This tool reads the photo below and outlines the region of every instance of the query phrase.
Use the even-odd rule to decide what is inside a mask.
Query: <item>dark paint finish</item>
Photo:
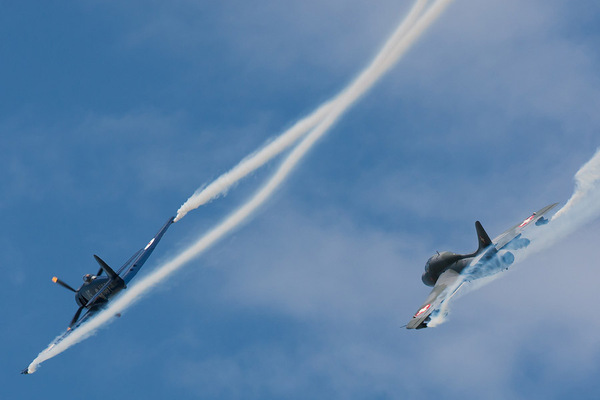
[[[89,318],[90,312],[94,312],[103,307],[108,301],[122,290],[126,288],[127,283],[134,277],[153,252],[159,242],[164,234],[173,222],[174,218],[172,216],[145,247],[137,252],[116,272],[111,269],[100,257],[94,255],[95,259],[99,263],[101,268],[95,277],[89,274],[83,275],[84,282],[75,293],[75,297],[76,303],[80,306],[89,310],[80,321],[75,317],[69,327],[70,329],[79,325],[83,319]],[[99,276],[104,272],[106,276]]]
[[[101,267],[95,275],[87,274],[83,276],[84,283],[76,290],[58,278],[54,277],[53,281],[71,291],[75,292],[75,300],[79,307],[74,316],[66,332],[54,342],[56,344],[65,339],[70,333],[107,304],[111,298],[127,287],[126,285],[131,281],[148,259],[167,230],[174,223],[174,217],[171,217],[163,226],[144,248],[138,251],[116,272],[97,255],[93,256]],[[29,374],[28,368],[25,368],[20,374]],[[81,319],[79,318],[81,313],[84,309],[88,309]],[[105,276],[101,276],[103,272]]]

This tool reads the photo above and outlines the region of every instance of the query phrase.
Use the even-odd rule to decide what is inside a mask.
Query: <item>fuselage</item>
[[[479,267],[469,272],[470,279],[476,279],[493,274],[503,269],[505,269],[514,262],[514,255],[509,251],[504,251],[501,255],[493,245],[486,247],[481,246],[475,253],[465,255],[457,254],[450,252],[442,252],[430,257],[425,266],[425,271],[422,276],[423,283],[428,286],[434,286],[442,273],[450,269],[460,274],[469,266],[472,264]],[[504,247],[504,249],[511,249],[519,247],[525,247],[529,244],[529,240],[517,237]]]
[[[75,300],[79,306],[85,306],[91,298],[105,286],[109,279],[108,277],[91,277],[90,281],[83,284],[75,294]],[[117,280],[113,280],[109,286],[104,289],[102,294],[98,297],[90,307],[94,307],[105,303],[113,296],[126,287],[121,279]]]
[[[438,253],[428,259],[425,266],[425,271],[422,275],[422,280],[425,285],[433,287],[442,273],[450,268],[460,274],[469,264],[477,254],[477,253],[465,255],[457,254],[445,251],[445,252]]]

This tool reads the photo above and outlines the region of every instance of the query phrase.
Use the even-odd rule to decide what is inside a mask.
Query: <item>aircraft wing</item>
[[[96,312],[100,310],[100,308],[93,308],[87,310],[81,318],[71,327],[66,330],[63,334],[56,338],[52,344],[52,347],[63,341],[66,338],[76,329],[93,316]]]
[[[150,241],[145,247],[137,252],[121,267],[117,273],[124,281],[126,285],[137,273],[150,256],[166,231],[174,221],[174,217],[171,217],[159,231]]]
[[[67,331],[69,333],[77,328],[93,316],[96,312],[100,310],[100,308],[98,307],[94,307],[89,309],[88,309],[82,317],[78,320],[76,324],[71,327],[72,328]]]
[[[440,307],[444,301],[450,298],[459,290],[462,285],[462,283],[449,294],[449,289],[455,286],[462,277],[455,270],[448,269],[440,275],[433,289],[424,303],[415,314],[407,325],[406,329],[419,329],[426,328],[429,321],[431,313],[440,309]]]
[[[553,204],[549,205],[534,213],[520,223],[514,226],[497,237],[492,241],[496,250],[500,250],[503,248],[514,239],[518,237],[525,229],[532,225],[538,225],[541,218],[548,212],[558,205],[558,202]]]

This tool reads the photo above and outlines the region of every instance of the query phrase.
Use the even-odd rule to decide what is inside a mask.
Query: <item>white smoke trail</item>
[[[126,290],[109,304],[107,308],[82,325],[63,340],[59,342],[54,341],[31,362],[28,368],[29,373],[35,372],[39,365],[48,359],[52,358],[93,334],[97,329],[112,321],[115,315],[122,312],[137,301],[152,288],[193,259],[198,256],[245,220],[259,207],[265,202],[286,178],[301,159],[344,111],[344,104],[349,105],[365,91],[355,88],[348,96],[344,103],[337,105],[334,112],[326,116],[319,125],[294,148],[275,173],[269,180],[250,200],[235,211],[222,222],[203,236],[195,243],[172,260],[157,269]],[[438,0],[418,21],[399,43],[395,43],[393,47],[393,56],[396,61],[438,17],[451,0]],[[367,80],[374,82],[374,77]]]
[[[314,112],[299,121],[269,144],[256,153],[249,156],[228,172],[222,175],[207,186],[199,189],[178,209],[175,221],[179,221],[190,211],[199,207],[224,193],[234,184],[266,163],[285,150],[327,117],[332,111],[339,116],[370,88],[396,61],[399,57],[412,42],[405,39],[429,0],[417,0],[407,15],[382,48],[367,68],[362,71],[357,78],[340,93],[332,99],[319,106]],[[439,9],[439,5],[431,9]]]
[[[537,227],[531,234],[527,232],[527,237],[531,240],[531,244],[525,248],[514,252],[515,259],[511,267],[531,256],[554,245],[558,241],[563,239],[576,230],[600,217],[600,147],[590,160],[583,165],[575,174],[575,191],[567,202],[553,217],[548,225]],[[432,327],[439,325],[447,320],[447,315],[452,303],[458,296],[449,301],[443,301],[439,313],[431,318],[427,326]],[[461,288],[461,296],[471,291],[476,290],[502,276],[498,273],[469,283]],[[460,281],[447,289],[450,294],[458,288],[463,281]],[[463,271],[465,275],[469,273],[468,269]]]
[[[237,182],[260,167],[285,150],[316,125],[326,115],[330,108],[330,103],[325,103],[310,115],[297,122],[297,123],[259,151],[242,160],[238,165],[228,172],[222,175],[207,186],[199,188],[178,210],[175,222],[179,221],[189,212],[227,192],[227,190]]]
[[[594,155],[575,175],[575,180],[576,190],[572,196],[565,205],[554,216],[552,220],[552,224],[561,225],[561,230],[568,233],[575,229],[587,220],[596,219],[600,214],[600,201],[598,201],[600,186],[600,147]]]

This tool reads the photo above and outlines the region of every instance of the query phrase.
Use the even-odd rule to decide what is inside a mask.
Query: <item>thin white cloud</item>
[[[529,374],[533,364],[541,366],[536,376],[527,376],[540,399],[551,395],[555,386],[575,381],[575,375],[597,371],[595,329],[583,329],[574,322],[583,319],[594,328],[598,320],[581,305],[592,302],[597,273],[589,254],[598,241],[591,230],[577,245],[567,241],[564,248],[531,260],[499,281],[458,301],[450,322],[438,330],[410,336],[394,329],[428,291],[418,281],[425,258],[434,248],[430,244],[443,236],[448,250],[471,245],[472,216],[485,219],[490,234],[506,228],[531,208],[550,201],[564,201],[572,191],[571,175],[591,154],[591,149],[597,147],[597,106],[596,60],[590,53],[594,48],[567,35],[562,8],[572,2],[459,1],[449,11],[449,17],[408,60],[401,73],[390,76],[356,113],[369,118],[368,123],[355,119],[339,126],[345,132],[359,132],[363,126],[382,147],[395,148],[394,136],[441,142],[431,153],[419,147],[414,152],[423,157],[448,157],[443,169],[416,175],[408,165],[390,161],[398,179],[370,174],[372,158],[360,166],[365,170],[341,190],[327,194],[337,171],[328,164],[306,165],[298,179],[306,184],[302,188],[282,194],[282,203],[298,193],[294,207],[312,213],[311,194],[318,191],[325,201],[331,226],[280,207],[274,219],[239,232],[232,247],[216,250],[220,254],[232,252],[218,261],[247,280],[226,274],[221,301],[239,310],[254,306],[263,311],[281,313],[304,325],[300,333],[319,342],[304,350],[306,355],[288,354],[287,349],[270,350],[278,355],[261,354],[262,348],[240,342],[240,353],[208,357],[192,348],[182,361],[173,359],[165,369],[175,376],[187,367],[185,389],[201,394],[208,390],[235,396],[242,393],[249,397],[258,386],[265,394],[289,395],[290,388],[306,389],[317,377],[334,394],[336,389],[357,397],[370,397],[374,392],[411,398],[489,395],[492,389],[501,398],[523,397],[521,374]],[[372,206],[385,218],[401,220],[415,214],[420,223],[429,215],[448,223],[429,226],[431,233],[405,235],[361,226],[357,211],[366,210],[372,196],[357,205],[355,198],[366,187],[382,198]],[[356,69],[350,60],[360,59],[360,49],[336,39],[317,48],[302,48],[300,40],[288,42],[325,70]],[[432,130],[400,129],[402,120],[390,119],[390,132],[383,132],[374,124],[384,114],[400,114],[406,102],[414,100],[433,115],[440,111],[456,116],[455,122],[444,118]],[[473,190],[468,171],[480,167],[467,159],[474,140],[479,151],[490,145],[485,162],[497,164],[481,179],[485,189],[461,203],[465,190]],[[270,257],[254,254],[252,249],[298,237],[311,246],[283,247]],[[175,17],[169,27],[182,30],[174,38],[210,35]],[[441,192],[436,190],[435,177],[455,170],[460,158],[465,165]],[[372,329],[387,333],[386,339],[363,331],[362,322],[373,314],[387,316],[387,321],[376,320]],[[220,366],[224,377],[215,383],[194,381],[192,377]],[[215,176],[256,145],[240,145],[240,152],[211,173]],[[458,221],[466,225],[464,239],[448,233],[447,224]],[[254,44],[238,50],[240,60],[269,39],[257,37]],[[372,252],[381,257],[371,276],[365,275]],[[397,241],[423,247],[409,257]],[[288,76],[286,58],[297,54],[283,53],[279,64],[282,76]],[[205,327],[191,326],[191,335],[200,337]],[[324,142],[321,159],[335,153]],[[305,301],[299,282],[315,296]],[[148,35],[153,40],[166,31],[159,27]],[[334,201],[346,195],[354,208]],[[270,376],[297,383],[278,385]],[[342,263],[349,263],[353,275],[345,275]],[[346,216],[350,221],[336,228],[336,220]],[[310,312],[321,313],[313,325]],[[350,33],[359,39],[365,28]],[[447,376],[448,369],[456,372],[457,380]],[[324,277],[312,287],[312,276]],[[524,139],[537,145],[524,149]],[[212,152],[224,148],[216,144],[209,146]],[[401,178],[413,175],[419,184]],[[321,175],[328,184],[315,185]],[[417,194],[406,195],[408,188],[416,188]],[[323,47],[337,55],[331,60]],[[280,269],[285,262],[297,267]],[[373,286],[381,287],[380,293],[372,293]],[[242,38],[232,32],[231,41]],[[293,287],[287,294],[281,285]],[[402,77],[407,71],[412,84]],[[290,234],[289,223],[298,228]],[[421,371],[438,371],[432,376]]]

